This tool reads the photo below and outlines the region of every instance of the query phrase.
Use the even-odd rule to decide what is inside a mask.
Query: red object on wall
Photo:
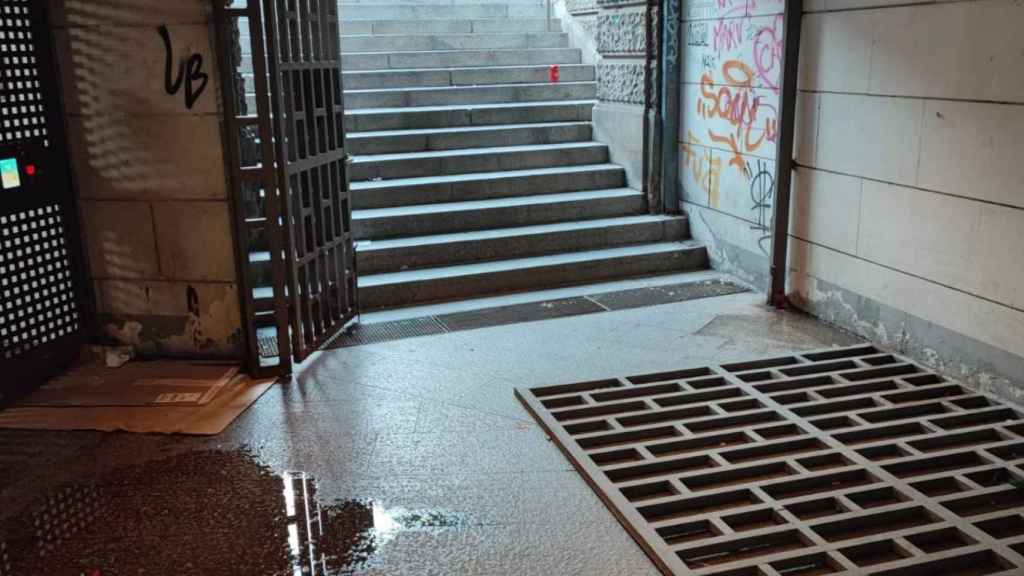
[[[549,79],[551,83],[559,83],[559,65],[551,65],[549,71]]]

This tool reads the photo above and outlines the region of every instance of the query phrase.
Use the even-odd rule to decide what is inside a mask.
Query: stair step
[[[532,225],[643,214],[646,206],[644,194],[628,188],[619,188],[495,199],[358,210],[352,212],[352,229],[356,240],[419,236]]]
[[[577,121],[590,121],[596,100],[582,100],[580,101],[506,103],[454,106],[435,106],[404,108],[386,108],[351,110],[345,112],[346,129],[349,134],[368,131],[469,126],[485,126],[513,124]]]
[[[350,166],[349,174],[352,181],[417,177],[503,171],[547,167],[606,163],[608,159],[608,145],[596,142],[572,142],[559,144],[548,144],[389,154],[354,156]]]
[[[534,4],[543,3],[538,0],[416,0],[416,5],[436,5],[455,6],[489,4]],[[377,5],[389,5],[396,4],[405,5],[410,4],[410,0],[343,0],[337,3],[342,14],[348,7],[368,4]]]
[[[542,32],[538,33],[497,33],[475,34],[446,34],[430,35],[426,34],[366,35],[354,35],[342,36],[342,51],[346,54],[370,52],[433,51],[499,49],[563,48],[568,46],[568,34],[556,32]]]
[[[592,140],[592,125],[588,122],[530,124],[495,126],[422,129],[365,132],[350,134],[346,141],[347,150],[353,155],[380,154],[474,148],[515,146],[533,144],[550,144],[570,142],[588,142]]]
[[[378,89],[387,88],[420,87],[477,86],[503,84],[540,84],[549,82],[550,72],[550,65],[534,65],[532,66],[514,66],[466,68],[450,68],[407,70],[350,71],[343,73],[343,83],[346,90]],[[593,82],[596,78],[594,65],[568,64],[559,66],[560,82]],[[251,74],[245,80],[251,80]]]
[[[342,55],[342,68],[346,71],[400,69],[422,69],[468,67],[569,64],[582,64],[582,52],[576,48],[539,48],[535,49],[503,50],[462,50],[438,51],[357,53]],[[243,72],[251,72],[251,61],[248,70],[244,69],[247,61],[243,59]]]
[[[640,215],[509,228],[374,241],[361,241],[357,248],[358,267],[361,274],[372,274],[477,262],[538,256],[555,253],[584,251],[623,245],[680,240],[689,238],[686,218],[662,216]]]
[[[453,5],[435,5],[419,3],[387,4],[383,3],[350,4],[339,9],[339,15],[343,21],[358,20],[405,19],[412,20],[443,19],[483,19],[498,18],[521,19],[535,19],[546,18],[548,13],[546,5],[540,2],[526,3],[473,3]]]
[[[561,82],[559,83],[525,84],[504,84],[484,86],[463,86],[427,88],[394,88],[367,90],[345,90],[345,109],[416,107],[442,105],[545,101],[578,100],[597,98],[597,82]]]
[[[341,20],[341,36],[360,34],[470,34],[491,33],[562,32],[561,21],[556,18],[514,19],[497,18],[485,19],[425,19]],[[344,9],[340,15],[345,16]]]
[[[441,176],[432,176],[381,181],[353,182],[350,187],[353,207],[357,209],[368,209],[451,202],[480,200],[532,195],[618,188],[625,186],[625,173],[623,167],[613,164],[595,164],[597,165],[563,166],[522,170]]]
[[[707,250],[693,242],[665,242],[534,257],[362,276],[358,281],[359,298],[362,309],[367,310],[511,292],[542,289],[614,279],[670,273],[697,269],[707,266]]]

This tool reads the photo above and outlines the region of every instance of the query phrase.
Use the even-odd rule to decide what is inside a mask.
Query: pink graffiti
[[[759,4],[781,4],[785,0],[716,0],[717,16],[722,17],[749,17],[758,12]]]
[[[753,52],[754,66],[758,77],[775,93],[779,92],[778,81],[783,52],[782,36],[783,16],[778,14],[773,20],[772,25],[760,28],[755,32]]]
[[[720,56],[723,51],[730,51],[740,47],[743,41],[743,21],[738,19],[725,20],[721,18],[715,25],[713,31],[713,47]]]

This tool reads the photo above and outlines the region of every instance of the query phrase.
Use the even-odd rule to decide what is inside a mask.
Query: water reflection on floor
[[[306,576],[323,576],[351,573],[374,565],[377,554],[400,532],[458,529],[466,524],[466,517],[443,510],[391,508],[373,498],[327,502],[318,499],[316,479],[305,473],[289,471],[278,473],[265,466],[247,452],[210,450],[190,453],[118,470],[88,484],[68,484],[32,503],[0,528],[0,576],[57,575],[109,576],[127,574],[264,574]]]

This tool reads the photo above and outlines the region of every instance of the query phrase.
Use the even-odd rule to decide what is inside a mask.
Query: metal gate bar
[[[344,133],[344,114],[337,5],[317,0],[248,0],[245,7],[215,6],[224,81],[230,88],[225,99],[227,144],[236,209],[237,244],[250,364],[265,369],[260,358],[260,342],[276,337],[275,372],[285,372],[336,335],[356,315],[356,289]],[[259,300],[253,294],[258,284],[249,255],[258,251],[269,255],[272,295],[262,294]],[[243,68],[238,39],[239,21],[247,25],[252,67]],[[256,111],[247,110],[245,80],[239,70],[251,71]],[[273,324],[275,336],[265,334],[267,321]]]
[[[227,87],[224,99],[226,154],[232,186],[237,265],[239,269],[239,289],[246,340],[248,369],[252,373],[261,374],[291,371],[291,357],[287,303],[285,298],[286,272],[284,257],[285,252],[280,223],[280,204],[274,164],[273,133],[263,17],[260,0],[251,0],[243,7],[227,8],[222,1],[213,3],[217,33],[219,61],[223,85]],[[257,308],[253,296],[254,282],[248,257],[257,238],[268,244],[273,282],[272,314],[277,336],[277,357],[270,367],[262,365],[257,332]],[[249,42],[256,111],[247,111],[245,81],[242,75],[240,28],[244,21],[249,32]]]
[[[346,155],[344,148],[344,110],[337,3],[331,1],[315,0],[264,0],[268,22],[274,22],[274,32],[267,35],[272,111],[276,126],[275,144],[282,219],[287,230],[285,259],[287,264],[292,344],[295,359],[300,361],[338,334],[356,314],[356,279]]]
[[[929,574],[1024,574],[1024,419],[1020,411],[952,382],[901,357],[866,345],[702,368],[517,390],[516,394],[642,548],[665,574],[730,576],[820,574],[922,575]]]

